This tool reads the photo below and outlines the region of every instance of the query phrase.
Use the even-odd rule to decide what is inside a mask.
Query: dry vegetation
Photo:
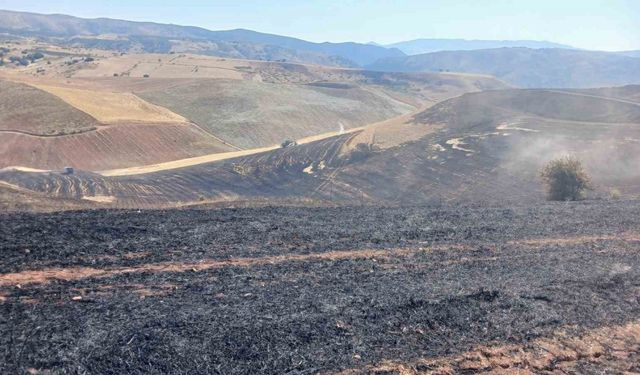
[[[592,183],[581,162],[574,157],[563,157],[563,158],[552,160],[545,166],[541,172],[541,176],[544,182],[547,186],[547,196],[549,200],[557,201],[578,200],[585,199],[587,191],[592,189]]]
[[[43,85],[35,86],[58,97],[74,107],[90,115],[102,123],[136,122],[159,123],[185,123],[189,120],[164,108],[148,103],[131,93],[122,93],[84,90],[53,86]]]
[[[53,135],[70,134],[95,129],[97,125],[97,121],[88,115],[74,108],[60,99],[39,89],[24,84],[0,80],[0,131],[12,131],[38,135]]]
[[[395,100],[382,93],[378,93],[357,87],[331,88],[301,85],[278,85],[247,81],[215,80],[203,80],[198,82],[158,91],[146,91],[140,94],[143,98],[153,103],[170,109],[194,121],[217,136],[241,148],[254,148],[279,144],[286,139],[296,139],[323,133],[339,131],[341,127],[347,129],[361,126],[387,119],[411,111],[413,107]]]

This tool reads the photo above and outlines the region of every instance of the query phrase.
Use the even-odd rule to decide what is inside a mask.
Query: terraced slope
[[[139,95],[150,102],[167,108],[192,120],[205,129],[228,142],[242,148],[253,148],[278,144],[287,139],[296,139],[317,134],[360,126],[390,118],[411,111],[412,107],[385,94],[351,85],[278,85],[247,81],[227,80],[204,80],[157,91],[145,91]]]
[[[55,96],[31,86],[4,80],[0,80],[0,132],[13,131],[11,132],[41,135],[56,135],[77,133],[95,129],[98,125],[97,121],[86,113],[76,109]]]

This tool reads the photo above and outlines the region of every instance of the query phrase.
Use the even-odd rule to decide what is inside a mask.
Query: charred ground
[[[400,208],[383,207],[198,209],[157,211],[84,211],[49,214],[14,214],[1,216],[0,307],[0,373],[331,373],[339,372],[418,373],[447,369],[457,372],[477,372],[505,367],[544,371],[562,369],[582,373],[638,371],[640,332],[637,327],[640,316],[638,257],[640,213],[638,202],[595,202],[501,207],[440,206]],[[495,348],[513,347],[529,355],[518,360],[500,355],[501,362],[494,362],[488,351],[472,351],[486,345]],[[590,339],[588,349],[577,344],[586,337]]]

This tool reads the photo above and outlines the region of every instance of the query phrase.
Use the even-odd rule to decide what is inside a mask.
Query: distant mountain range
[[[405,56],[400,50],[373,45],[348,42],[344,43],[314,43],[294,38],[240,29],[224,31],[213,31],[202,28],[145,22],[136,22],[103,18],[95,19],[86,19],[64,15],[47,15],[9,11],[0,11],[0,32],[21,36],[32,36],[50,38],[80,46],[126,50],[141,50],[145,52],[160,52],[164,53],[174,50],[182,52],[195,52],[228,57],[267,60],[284,60],[296,62],[344,66],[360,66],[372,63],[380,58]],[[110,36],[107,38],[95,38],[101,36]],[[184,40],[192,43],[185,45]]]
[[[636,51],[626,51],[618,52],[618,54],[630,57],[633,57],[640,58],[640,50]]]
[[[444,51],[411,56],[384,58],[366,67],[371,70],[408,72],[427,71],[444,71],[483,74],[492,75],[516,86],[528,88],[580,88],[613,86],[640,83],[640,58],[632,57],[633,53],[603,52],[555,48],[547,49],[515,48],[500,48],[494,49],[467,51]]]
[[[602,52],[581,50],[565,45],[543,41],[520,40],[516,41],[465,40],[459,39],[421,39],[396,43],[384,46],[371,42],[367,44],[349,42],[341,43],[315,43],[295,38],[241,29],[221,31],[213,31],[197,27],[119,20],[103,18],[87,19],[64,15],[48,15],[0,10],[0,33],[21,37],[35,37],[49,41],[53,44],[111,50],[130,53],[192,53],[233,58],[301,63],[346,67],[360,67],[373,70],[406,72],[425,71],[444,71],[492,75],[516,86],[531,88],[582,88],[640,83],[640,51]]]
[[[473,50],[490,49],[508,47],[522,47],[538,49],[541,48],[558,48],[573,49],[572,46],[543,41],[523,40],[517,40],[513,41],[509,40],[476,40],[454,39],[417,39],[415,40],[406,41],[385,45],[389,48],[396,48],[408,55],[414,55],[442,51],[454,51]]]

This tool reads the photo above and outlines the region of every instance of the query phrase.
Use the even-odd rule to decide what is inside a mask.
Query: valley
[[[151,4],[95,1],[73,4],[73,14],[98,15],[99,19],[46,13],[70,8],[68,1],[49,6],[22,1],[12,8],[44,12],[0,10],[0,373],[33,375],[82,374],[215,374],[428,375],[479,374],[640,374],[640,68],[634,15],[640,13],[636,4],[547,4],[463,4],[452,2],[261,2],[158,2]],[[103,17],[116,14],[131,15],[134,21]]]

